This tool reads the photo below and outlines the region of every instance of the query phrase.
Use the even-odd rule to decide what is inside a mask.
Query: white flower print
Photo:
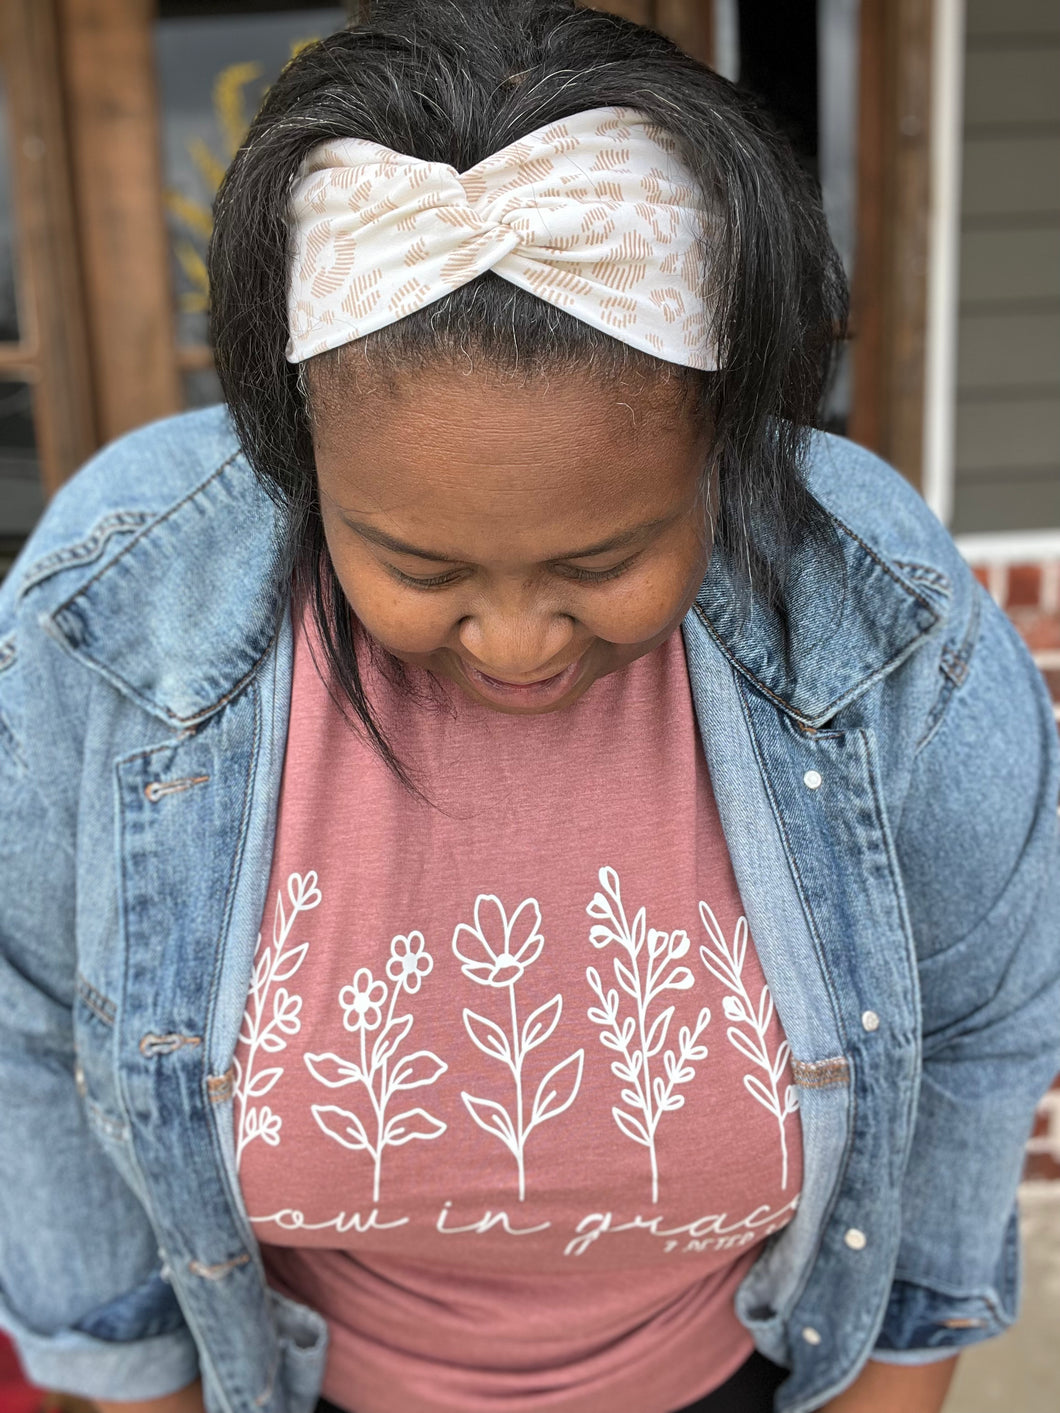
[[[268,1106],[259,1106],[250,1102],[268,1095],[285,1070],[281,1064],[258,1070],[256,1066],[261,1054],[277,1054],[286,1048],[286,1037],[299,1033],[302,998],[275,984],[289,979],[299,970],[308,952],[309,942],[289,947],[295,923],[302,913],[316,908],[322,900],[316,872],[289,874],[286,887],[289,911],[285,908],[283,890],[277,892],[271,945],[262,950],[262,934],[258,936],[249,1001],[240,1032],[240,1039],[247,1047],[245,1070],[239,1059],[234,1060],[238,1164],[248,1143],[257,1137],[273,1148],[280,1143],[282,1118]]]
[[[500,1102],[462,1092],[461,1097],[472,1119],[483,1131],[500,1140],[516,1160],[519,1201],[526,1199],[525,1150],[529,1135],[538,1125],[563,1113],[573,1103],[581,1084],[585,1050],[579,1049],[551,1068],[539,1083],[527,1118],[523,1082],[523,1065],[528,1054],[552,1037],[562,1013],[562,996],[557,994],[527,1016],[520,1029],[514,988],[544,948],[540,907],[533,897],[523,901],[509,919],[500,900],[495,895],[479,895],[474,906],[475,927],[460,923],[455,930],[451,945],[466,977],[480,985],[509,990],[511,1033],[494,1021],[467,1008],[463,1011],[464,1024],[472,1041],[485,1056],[502,1062],[509,1070],[515,1083],[516,1105],[514,1118]],[[475,953],[480,949],[486,956],[481,961]]]
[[[620,1017],[622,1001],[616,988],[606,990],[597,968],[588,966],[586,976],[601,1005],[589,1008],[587,1017],[602,1028],[601,1043],[621,1057],[611,1062],[612,1073],[625,1085],[620,1096],[634,1114],[614,1105],[611,1112],[621,1133],[650,1151],[653,1205],[659,1201],[659,1177],[655,1138],[662,1114],[682,1108],[685,1098],[674,1089],[694,1078],[693,1062],[707,1058],[708,1047],[697,1042],[710,1020],[709,1008],[700,1009],[694,1026],[681,1025],[677,1047],[661,1054],[664,1075],[651,1073],[651,1060],[662,1051],[676,1007],[671,1004],[648,1021],[650,1003],[667,990],[689,990],[695,981],[688,967],[672,965],[686,955],[691,944],[684,930],[669,932],[646,928],[646,911],[642,906],[630,925],[621,900],[619,876],[615,870],[604,866],[597,875],[603,891],[596,893],[585,911],[600,921],[590,928],[590,940],[598,950],[612,943],[626,955],[612,957],[617,984],[634,1003],[634,1014]]]
[[[731,1023],[727,1029],[727,1037],[734,1047],[766,1074],[766,1083],[755,1074],[745,1074],[743,1082],[751,1096],[775,1117],[778,1123],[781,1151],[781,1188],[786,1190],[788,1179],[788,1160],[786,1120],[799,1107],[795,1085],[788,1084],[781,1099],[779,1086],[790,1056],[790,1046],[786,1040],[781,1042],[774,1058],[770,1059],[767,1042],[767,1031],[773,1016],[774,1006],[768,985],[763,986],[757,1007],[753,1005],[742,976],[748,941],[748,925],[745,917],[739,917],[731,947],[726,943],[723,931],[709,906],[701,900],[699,907],[702,922],[714,947],[700,946],[700,956],[707,969],[734,993],[726,996],[722,1003],[725,1016]]]
[[[509,920],[499,899],[492,895],[478,895],[475,906],[475,923],[473,928],[461,922],[455,930],[452,945],[454,953],[463,962],[462,971],[470,979],[489,986],[500,987],[514,985],[541,953],[545,941],[539,930],[541,917],[539,907],[535,899],[525,899]],[[476,944],[487,954],[485,959],[468,956],[457,943]],[[513,953],[511,944],[519,926],[528,933],[520,947]],[[528,915],[519,923],[525,911]]]
[[[350,1151],[366,1151],[373,1159],[373,1201],[380,1201],[383,1150],[418,1139],[433,1140],[446,1131],[446,1124],[419,1106],[388,1117],[387,1108],[395,1093],[434,1084],[449,1067],[436,1055],[425,1049],[400,1057],[396,1053],[414,1024],[413,1015],[394,1016],[399,996],[419,991],[422,977],[432,971],[433,959],[426,951],[422,933],[393,937],[387,973],[393,983],[390,987],[365,967],[358,968],[351,984],[341,988],[338,997],[346,1029],[360,1036],[360,1059],[352,1060],[330,1052],[303,1056],[308,1070],[318,1082],[331,1089],[361,1084],[367,1091],[372,1111],[367,1121],[350,1110],[334,1105],[311,1105],[311,1111],[318,1126],[329,1137]],[[378,1031],[369,1051],[367,1036]]]
[[[391,955],[386,967],[387,975],[394,981],[400,981],[408,993],[415,994],[419,991],[423,978],[431,973],[434,959],[425,951],[425,943],[422,933],[415,931],[405,936],[394,936],[391,945]]]
[[[344,1027],[354,1033],[361,1030],[375,1031],[382,1021],[382,1009],[387,997],[387,986],[382,980],[374,980],[368,968],[362,967],[356,971],[352,984],[341,989],[339,995],[340,1005],[344,1012]]]

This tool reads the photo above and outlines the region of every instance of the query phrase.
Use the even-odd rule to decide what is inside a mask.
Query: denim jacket
[[[119,1401],[163,1395],[202,1374],[209,1413],[309,1413],[320,1387],[328,1335],[322,1317],[268,1289],[235,1172],[231,1068],[269,876],[288,715],[292,653],[284,518],[249,469],[221,408],[145,427],[105,450],[57,495],[0,593],[0,1317],[37,1383]],[[1060,763],[1051,702],[1027,652],[915,491],[876,457],[838,438],[816,435],[808,461],[811,489],[833,517],[846,574],[838,576],[810,549],[798,555],[785,595],[790,637],[761,603],[740,619],[720,551],[682,628],[698,724],[744,908],[793,1053],[804,1148],[804,1187],[795,1220],[768,1241],[737,1293],[736,1309],[762,1353],[792,1369],[776,1400],[781,1413],[807,1413],[850,1383],[868,1357],[915,1364],[1002,1331],[1017,1314],[1016,1189],[1034,1108],[1060,1057]]]

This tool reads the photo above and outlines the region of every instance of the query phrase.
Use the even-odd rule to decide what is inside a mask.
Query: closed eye
[[[579,583],[592,584],[604,583],[617,578],[626,572],[639,556],[634,556],[619,564],[606,570],[594,571],[571,565],[553,565],[553,572]],[[444,588],[456,583],[463,577],[464,570],[450,571],[444,574],[421,578],[408,575],[389,563],[385,568],[399,581],[412,587],[425,590]]]

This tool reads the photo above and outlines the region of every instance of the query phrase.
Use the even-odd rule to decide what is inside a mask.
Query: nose
[[[460,642],[479,668],[488,675],[508,680],[532,680],[547,673],[554,663],[557,671],[568,665],[566,656],[575,636],[574,620],[570,616],[539,606],[524,603],[484,607],[477,612],[464,618],[457,629]]]

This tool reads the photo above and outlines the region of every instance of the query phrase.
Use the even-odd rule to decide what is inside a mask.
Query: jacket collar
[[[51,615],[51,631],[76,658],[100,673],[149,712],[178,729],[195,725],[225,705],[255,673],[273,643],[287,598],[287,561],[283,512],[267,495],[243,457],[237,453],[136,535]]]
[[[783,612],[763,604],[756,596],[746,614],[741,613],[730,567],[723,554],[716,550],[693,609],[733,666],[760,691],[803,726],[817,729],[911,654],[939,623],[942,615],[901,572],[834,515],[830,515],[840,558],[830,562],[810,543],[795,554],[783,592]]]
[[[242,456],[236,453],[189,493],[146,526],[51,614],[50,630],[74,656],[173,728],[191,727],[218,710],[253,676],[272,645],[287,599],[288,555],[282,510],[266,495]],[[908,656],[937,625],[940,615],[915,586],[849,528],[833,517],[845,569],[846,586],[810,548],[798,555],[786,584],[783,615],[755,601],[749,613],[741,619],[726,558],[716,550],[693,610],[739,673],[805,727],[818,727]]]

